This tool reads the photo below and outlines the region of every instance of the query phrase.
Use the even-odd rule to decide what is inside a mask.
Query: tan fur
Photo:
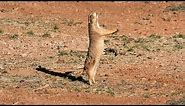
[[[95,77],[97,69],[99,65],[100,58],[103,52],[104,48],[104,39],[106,35],[110,35],[118,31],[117,29],[112,30],[108,30],[103,28],[99,26],[98,20],[98,16],[97,13],[93,12],[95,13],[91,13],[88,18],[88,26],[89,42],[89,46],[87,56],[85,61],[84,68],[83,72],[87,72],[86,73],[88,76],[88,80],[90,85],[93,85],[95,82]]]

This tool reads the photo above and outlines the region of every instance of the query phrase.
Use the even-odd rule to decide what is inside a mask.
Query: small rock
[[[4,69],[4,65],[2,64],[0,64],[0,69],[3,70]]]
[[[81,94],[77,94],[77,97],[81,97]]]
[[[25,57],[29,54],[24,53],[20,55],[23,57]]]
[[[108,76],[108,74],[103,75],[106,76]]]

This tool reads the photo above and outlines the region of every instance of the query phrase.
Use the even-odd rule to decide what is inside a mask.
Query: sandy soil
[[[0,3],[0,91],[0,104],[185,104],[185,16],[185,3],[183,2],[96,2],[1,2]],[[119,33],[105,39],[105,51],[100,63],[96,76],[97,84],[90,86],[86,83],[87,76],[83,75],[82,77],[77,78],[70,72],[79,70],[83,67],[88,47],[87,22],[88,15],[93,11],[100,13],[100,23],[103,27],[110,28],[119,28]]]

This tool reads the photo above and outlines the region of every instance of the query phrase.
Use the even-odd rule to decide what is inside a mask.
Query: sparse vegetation
[[[109,44],[110,42],[110,40],[104,40],[105,45],[106,44]]]
[[[116,50],[120,52],[118,53],[124,53],[124,51],[127,55],[127,52],[132,55],[135,54],[140,54],[140,52],[144,51],[151,52],[155,52],[164,51],[171,52],[180,50],[184,48],[184,43],[185,35],[181,34],[177,34],[171,37],[163,37],[159,35],[153,34],[149,35],[151,36],[145,37],[134,38],[123,35],[121,36],[115,36],[111,38],[113,41],[109,40],[109,43],[104,43],[108,46],[112,45],[117,48],[119,48]],[[117,44],[113,44],[113,43],[111,43],[115,41],[116,43]]]
[[[41,36],[45,38],[50,38],[52,36],[48,33],[45,33]]]
[[[171,20],[171,18],[170,17],[166,18],[162,17],[163,22],[164,21],[166,21],[170,22]]]
[[[58,56],[62,56],[67,55],[70,53],[67,51],[59,51],[58,54]]]
[[[174,46],[174,50],[176,50],[183,49],[183,45],[179,44],[177,44]]]
[[[85,58],[85,56],[86,52],[81,51],[75,52],[77,51],[71,51],[71,55],[76,56],[79,58]]]
[[[4,32],[1,28],[0,30],[0,34],[1,36]]]
[[[134,52],[134,49],[132,48],[127,49],[128,52]]]
[[[18,34],[14,34],[10,36],[10,39],[17,39],[19,35]]]
[[[185,35],[181,34],[176,34],[178,35],[174,35],[173,38],[180,38],[185,39]]]
[[[29,31],[27,32],[28,36],[33,36],[34,35],[33,31]]]
[[[143,94],[144,98],[150,98],[150,94],[149,93],[145,93]]]
[[[139,44],[140,43],[146,43],[146,39],[142,38],[139,38],[134,41],[134,42]]]
[[[83,24],[81,23],[83,22],[75,21],[72,19],[65,19],[67,18],[64,19],[62,24],[64,24],[68,26],[75,26],[79,24]]]
[[[58,32],[59,31],[60,33],[59,26],[56,24],[54,24],[52,31],[54,32]]]
[[[118,55],[118,51],[116,49],[110,48],[106,48],[104,49],[105,55],[112,53],[115,55],[113,56],[117,56]]]
[[[55,24],[53,29],[56,30],[58,30],[60,28]]]
[[[86,52],[80,51],[67,50],[65,51],[58,51],[58,56],[61,56],[66,58],[65,61],[67,61],[69,63],[78,63],[84,61],[86,54]]]
[[[174,6],[174,5],[166,7],[165,10],[166,11],[181,11],[179,10],[185,11],[185,4],[181,3],[183,4],[177,5],[179,6]]]
[[[113,90],[114,89],[108,88],[107,88],[106,92],[112,96],[116,95],[115,94]]]
[[[166,104],[169,105],[185,105],[185,97],[183,97],[178,100],[173,99],[166,101]]]
[[[51,59],[55,58],[52,56],[47,57],[50,59]]]
[[[156,40],[161,38],[161,36],[160,35],[152,34],[149,36],[149,39],[155,39]]]
[[[59,51],[58,54],[60,56],[68,55],[69,56],[75,56],[79,58],[85,58],[85,55],[86,53],[82,51],[75,51],[71,50],[69,51]]]

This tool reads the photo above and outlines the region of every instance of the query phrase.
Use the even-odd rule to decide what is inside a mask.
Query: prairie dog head
[[[98,14],[95,12],[94,12],[90,14],[88,19],[89,23],[95,24],[98,23]]]
[[[88,18],[89,30],[90,32],[88,33],[91,33],[91,31],[98,33],[99,36],[100,34],[99,38],[100,37],[104,36],[103,37],[106,35],[110,35],[118,31],[118,29],[114,29],[110,30],[102,27],[101,28],[98,22],[98,14],[95,12],[94,12],[90,14]],[[94,34],[93,36],[95,36]]]

